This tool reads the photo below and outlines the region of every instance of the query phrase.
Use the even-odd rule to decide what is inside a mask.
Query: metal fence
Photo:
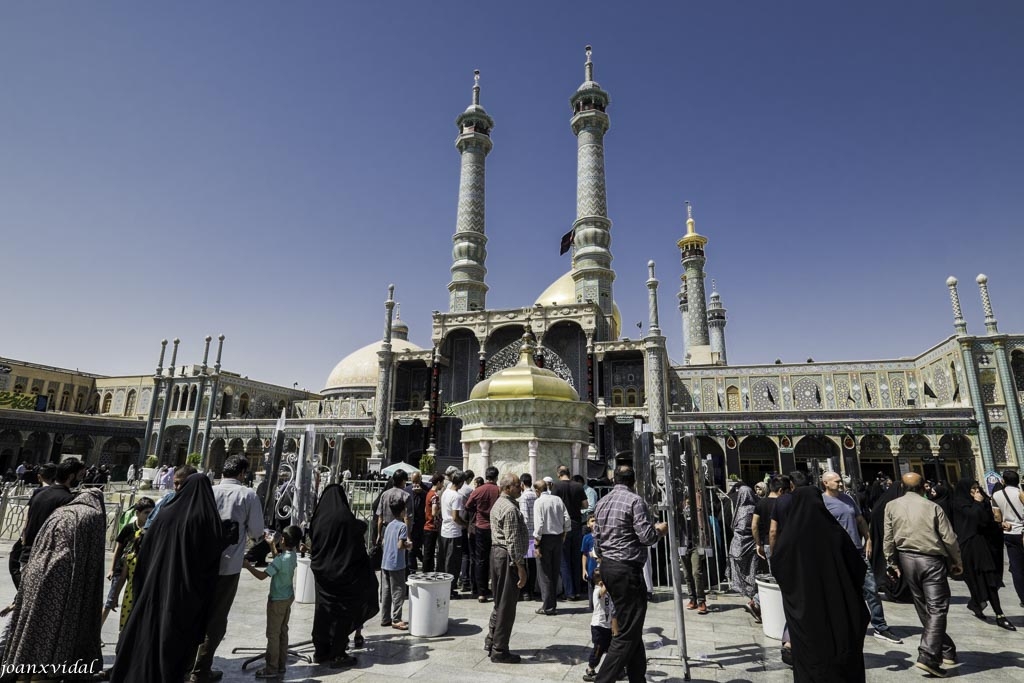
[[[5,487],[0,492],[0,540],[14,541],[20,538],[27,520],[28,502],[35,487],[27,487],[18,485]],[[134,504],[137,494],[133,489],[119,491],[104,491],[106,523],[106,536],[108,547],[113,548],[119,529],[118,522],[125,511]]]

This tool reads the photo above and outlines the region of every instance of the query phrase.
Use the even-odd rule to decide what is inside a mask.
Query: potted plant
[[[199,469],[202,462],[202,457],[201,453],[194,452],[187,455],[186,460],[186,464],[190,465]]]

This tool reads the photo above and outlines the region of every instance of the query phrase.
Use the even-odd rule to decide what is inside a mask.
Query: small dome
[[[521,349],[519,361],[516,365],[502,370],[475,385],[470,394],[470,400],[487,399],[491,400],[512,399],[528,399],[532,398],[562,401],[579,401],[579,396],[569,383],[556,375],[553,371],[537,367],[533,360],[535,347],[532,341],[532,335],[528,335],[529,341],[525,339]]]
[[[569,271],[551,284],[534,302],[543,306],[576,304],[575,283],[572,276],[572,271]],[[617,340],[621,329],[621,315],[617,305],[613,300],[612,307],[612,315],[610,335],[610,339]]]
[[[339,393],[343,390],[350,389],[374,389],[377,384],[379,365],[378,353],[381,349],[382,341],[376,341],[353,352],[341,360],[331,372],[321,393],[329,395]],[[392,339],[392,352],[418,351],[422,349],[408,340],[396,337]]]

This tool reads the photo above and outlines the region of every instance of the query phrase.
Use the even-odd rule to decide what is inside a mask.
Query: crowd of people
[[[168,492],[158,500],[140,497],[121,522],[108,572],[105,563],[106,514],[100,489],[79,486],[89,472],[78,459],[43,466],[9,567],[17,592],[0,648],[7,671],[38,663],[84,662],[99,678],[116,681],[218,681],[224,674],[212,667],[244,569],[268,583],[265,663],[255,676],[272,680],[284,675],[298,554],[309,553],[316,594],[311,638],[314,662],[339,670],[358,663],[351,651],[364,645],[363,627],[379,613],[381,626],[405,632],[406,578],[411,571],[442,572],[452,575],[450,598],[492,603],[484,645],[492,663],[518,664],[512,634],[519,601],[538,601],[537,615],[556,616],[560,602],[588,601],[593,645],[585,681],[645,680],[646,658],[642,635],[650,591],[650,547],[667,532],[635,490],[635,473],[626,465],[614,471],[614,485],[603,497],[564,466],[542,479],[488,467],[481,476],[454,468],[428,476],[397,470],[373,504],[370,525],[354,513],[343,483],[325,487],[306,528],[264,523],[263,503],[248,482],[249,460],[234,455],[226,460],[218,485],[188,464],[173,470]],[[966,608],[983,621],[990,607],[998,627],[1014,631],[999,601],[1005,547],[1018,598],[1024,606],[1024,499],[1016,472],[1007,471],[992,496],[976,481],[961,479],[952,490],[912,472],[887,486],[882,478],[861,497],[835,472],[824,472],[817,483],[800,471],[770,477],[762,486],[734,486],[727,552],[730,582],[755,622],[762,618],[755,576],[770,571],[781,589],[786,620],[782,658],[793,666],[795,681],[864,681],[863,642],[869,626],[880,641],[901,643],[886,621],[880,595],[913,603],[922,626],[917,667],[936,677],[957,661],[956,645],[946,632],[950,577],[963,580],[972,596]],[[723,513],[711,507],[700,524],[683,523],[680,533],[681,566],[689,595],[685,607],[706,615],[703,551],[708,542],[705,526]],[[104,671],[99,628],[111,612],[119,611],[119,634],[113,666]]]
[[[760,494],[740,483],[728,495],[734,502],[728,554],[732,589],[747,598],[745,607],[755,621],[761,622],[761,607],[754,576],[770,572],[781,589],[786,620],[781,658],[793,668],[795,681],[864,681],[863,643],[870,623],[872,636],[887,643],[903,643],[887,624],[880,592],[893,601],[913,603],[923,629],[915,667],[935,677],[947,676],[946,667],[957,663],[956,646],[945,630],[950,598],[949,578],[964,581],[971,597],[966,607],[978,618],[987,622],[985,611],[991,606],[998,628],[1016,630],[1003,612],[998,590],[1002,587],[1004,546],[1018,599],[1024,608],[1024,501],[1017,472],[1007,470],[990,497],[980,482],[967,478],[959,480],[952,492],[943,482],[927,482],[919,473],[907,473],[896,483],[881,474],[873,485],[850,491],[839,473],[825,471],[815,483],[802,471],[770,477]],[[706,541],[682,538],[682,567],[689,593],[687,608],[705,613],[703,569],[697,550]]]

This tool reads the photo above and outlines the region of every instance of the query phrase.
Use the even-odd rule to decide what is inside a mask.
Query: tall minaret
[[[727,359],[725,329],[727,323],[726,310],[722,304],[720,295],[717,290],[716,282],[712,278],[712,292],[708,308],[707,317],[709,328],[711,352],[718,355],[717,364],[722,365],[727,365]]]
[[[687,310],[684,324],[687,328],[685,336],[688,345],[686,350],[690,365],[708,365],[712,362],[708,323],[707,301],[704,283],[705,246],[709,240],[696,232],[691,203],[686,201],[687,213],[687,234],[678,241],[677,245],[680,249],[687,297]]]
[[[463,312],[485,309],[487,286],[484,281],[486,252],[485,219],[485,158],[492,148],[490,132],[494,124],[493,120],[479,104],[479,69],[474,74],[472,104],[455,120],[460,131],[455,144],[461,155],[461,168],[456,231],[453,238],[452,280],[449,284],[450,312]]]
[[[607,216],[605,172],[603,138],[610,125],[609,117],[605,112],[611,98],[593,79],[593,64],[591,60],[591,45],[586,47],[585,80],[569,100],[573,111],[571,127],[578,140],[577,167],[577,217],[573,227],[574,231],[573,276],[577,303],[591,301],[599,305],[607,320],[611,320],[613,307],[612,285],[615,275],[611,267],[610,235],[611,223]],[[605,339],[611,333],[606,330],[604,334]]]
[[[689,343],[687,336],[688,330],[688,304],[685,274],[681,276],[681,282],[679,291],[677,295],[678,301],[678,309],[681,315],[682,323],[682,333],[683,365],[689,364],[685,355],[688,353]]]

